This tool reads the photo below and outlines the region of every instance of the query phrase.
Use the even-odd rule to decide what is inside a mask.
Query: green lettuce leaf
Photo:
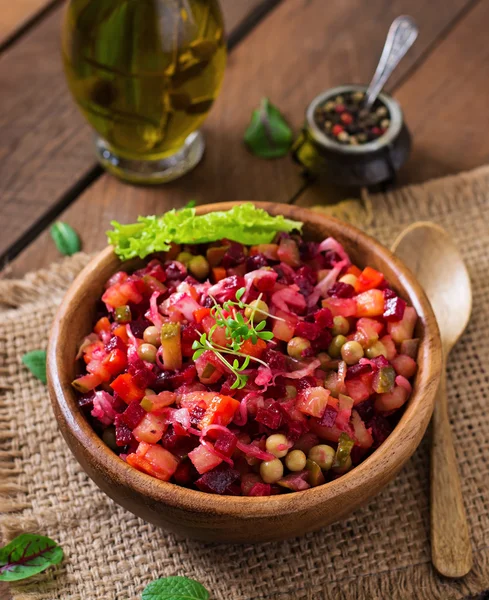
[[[250,203],[244,203],[234,207],[228,211],[219,211],[197,216],[193,207],[170,211],[161,216],[139,217],[138,222],[134,224],[124,225],[115,221],[111,223],[113,230],[107,232],[109,243],[113,245],[116,253],[120,258],[126,260],[137,256],[142,258],[154,252],[169,250],[171,241],[180,244],[196,244],[212,242],[225,238],[248,245],[270,243],[277,232],[301,231],[302,223],[287,219],[281,215],[274,217]]]

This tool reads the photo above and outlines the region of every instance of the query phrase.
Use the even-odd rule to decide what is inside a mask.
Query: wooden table
[[[480,0],[357,0],[221,0],[227,23],[230,54],[223,90],[204,127],[208,147],[203,161],[190,175],[160,188],[131,187],[102,172],[93,159],[92,133],[74,105],[65,85],[59,50],[59,33],[63,1],[55,0],[0,0],[0,85],[0,224],[0,261],[4,277],[17,277],[60,258],[46,230],[57,217],[71,224],[80,234],[85,252],[104,247],[106,227],[113,218],[128,223],[141,214],[160,213],[194,199],[199,203],[235,199],[252,199],[311,205],[327,202],[340,194],[320,184],[306,182],[290,158],[265,162],[250,155],[242,145],[242,136],[253,109],[265,95],[280,107],[296,130],[300,127],[306,105],[320,90],[347,82],[366,83],[372,75],[390,22],[401,13],[411,14],[419,24],[420,36],[388,84],[389,90],[400,101],[415,141],[412,156],[400,173],[397,185],[423,181],[474,167],[489,162],[489,112],[487,108],[487,67],[489,56],[486,31],[489,26],[489,1]]]

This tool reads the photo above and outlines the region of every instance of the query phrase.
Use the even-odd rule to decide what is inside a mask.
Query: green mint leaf
[[[59,252],[64,255],[70,256],[80,251],[81,245],[79,236],[71,226],[63,222],[58,221],[51,226],[50,231],[51,236]]]
[[[185,208],[193,208],[195,207],[197,203],[195,199],[191,199],[184,207]]]
[[[251,120],[244,136],[244,140],[251,152],[256,156],[268,159],[286,156],[289,151],[293,140],[293,133],[280,111],[264,97],[259,108],[253,111]]]
[[[33,350],[35,351],[28,352],[22,356],[22,362],[30,371],[35,377],[45,384],[47,383],[46,366],[46,350]]]
[[[238,289],[235,296],[238,301],[241,300],[242,297],[246,290],[246,289],[247,288],[243,287],[239,289]]]
[[[152,582],[145,588],[142,594],[142,600],[209,600],[209,594],[202,584],[192,579],[179,576],[175,576],[158,579]]]
[[[7,545],[0,549],[0,581],[16,581],[28,578],[41,572],[53,565],[60,563],[63,558],[63,552],[60,546],[50,538],[42,536],[29,534],[25,533],[20,535]]]
[[[171,241],[180,244],[201,244],[220,240],[225,238],[247,245],[253,245],[270,243],[278,231],[289,232],[302,229],[302,223],[284,218],[282,215],[272,216],[262,209],[257,208],[251,203],[242,203],[227,211],[219,211],[197,216],[194,208],[185,208],[181,210],[172,210],[161,216],[139,217],[137,224],[122,225],[114,220],[111,224],[113,229],[107,233],[108,238],[118,256],[122,259],[137,257],[143,258],[154,252],[169,250]]]

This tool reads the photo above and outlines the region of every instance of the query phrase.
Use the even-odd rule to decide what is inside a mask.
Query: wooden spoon
[[[444,366],[451,350],[464,331],[470,318],[472,303],[471,284],[467,270],[459,251],[446,231],[430,222],[417,222],[407,228],[394,242],[392,250],[411,269],[424,289],[431,303],[438,322],[442,342]],[[431,460],[431,540],[433,565],[440,573],[448,577],[462,577],[472,569],[472,552],[448,413],[446,389],[446,374],[444,373],[437,393],[433,418],[433,436]]]

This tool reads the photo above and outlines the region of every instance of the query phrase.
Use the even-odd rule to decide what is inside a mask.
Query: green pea
[[[329,356],[333,358],[339,358],[341,354],[341,349],[344,344],[347,343],[347,338],[343,335],[336,335],[331,342],[328,351]]]

